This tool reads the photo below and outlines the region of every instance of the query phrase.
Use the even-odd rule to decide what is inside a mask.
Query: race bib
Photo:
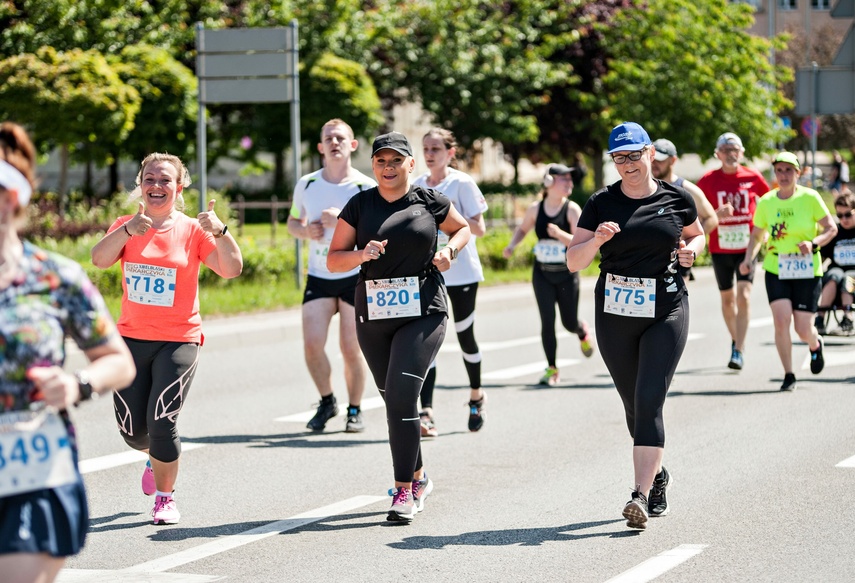
[[[326,239],[322,241],[311,241],[309,256],[309,269],[312,271],[328,272],[327,263],[326,263],[331,241]]]
[[[843,266],[851,266],[855,265],[855,239],[850,239],[846,240],[838,241],[835,245],[833,252],[834,263]]]
[[[750,231],[748,223],[733,225],[719,225],[718,230],[718,237],[719,245],[722,249],[739,250],[743,250],[747,248],[750,238]]]
[[[656,282],[654,278],[643,278],[627,277],[610,274],[606,274],[605,287],[605,301],[604,312],[622,316],[652,318],[655,314]]]
[[[37,412],[22,411],[0,414],[0,498],[43,489],[52,488],[77,482],[77,474],[67,430],[63,422],[57,414],[45,411]]]
[[[782,280],[803,279],[812,279],[814,275],[813,255],[791,254],[779,254],[778,259],[778,278]]]
[[[566,263],[566,247],[559,241],[552,239],[540,239],[534,247],[534,253],[537,261],[541,263],[557,264]]]
[[[421,306],[419,290],[419,277],[414,276],[410,277],[374,280],[365,281],[368,313],[368,320],[421,316]]]
[[[436,251],[438,252],[448,245],[450,238],[448,235],[441,231],[437,231],[437,246]],[[457,257],[450,262],[453,264],[457,263]]]
[[[127,292],[128,300],[135,303],[165,307],[173,307],[174,301],[177,269],[134,263],[125,263],[124,270],[124,275],[127,286]]]

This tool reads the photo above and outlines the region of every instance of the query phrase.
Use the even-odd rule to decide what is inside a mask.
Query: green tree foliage
[[[611,126],[628,119],[641,123],[653,137],[667,137],[676,143],[681,151],[711,154],[717,136],[726,131],[734,131],[743,138],[748,156],[755,156],[766,151],[775,143],[785,141],[790,132],[775,123],[781,110],[790,105],[779,89],[791,76],[791,70],[769,64],[770,40],[747,33],[753,18],[752,8],[746,4],[715,0],[649,0],[646,5],[616,13],[613,23],[604,29],[606,46],[610,54],[609,71],[605,76],[602,109],[602,128],[591,137],[604,147]]]

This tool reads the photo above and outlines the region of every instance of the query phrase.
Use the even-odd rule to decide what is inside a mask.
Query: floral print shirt
[[[18,278],[8,287],[0,291],[0,413],[28,409],[31,403],[40,399],[32,384],[26,377],[27,370],[34,366],[63,366],[66,357],[65,340],[68,336],[83,350],[99,346],[107,342],[117,330],[102,297],[79,264],[58,254],[45,251],[25,241]]]

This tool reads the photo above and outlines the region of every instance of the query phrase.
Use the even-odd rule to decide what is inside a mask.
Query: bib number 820
[[[395,306],[408,304],[410,300],[410,293],[405,289],[396,290],[378,291],[376,295],[376,305],[379,307]]]

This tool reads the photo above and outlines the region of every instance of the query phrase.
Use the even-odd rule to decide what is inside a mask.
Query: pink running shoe
[[[153,472],[153,470],[148,461],[141,479],[141,485],[144,495],[151,496],[155,494],[156,490],[155,478]]]
[[[170,496],[157,496],[155,504],[152,513],[154,525],[163,524],[177,524],[181,518],[174,499]]]
[[[402,487],[393,491],[393,503],[387,515],[387,521],[410,523],[415,515],[414,500],[411,490]]]

